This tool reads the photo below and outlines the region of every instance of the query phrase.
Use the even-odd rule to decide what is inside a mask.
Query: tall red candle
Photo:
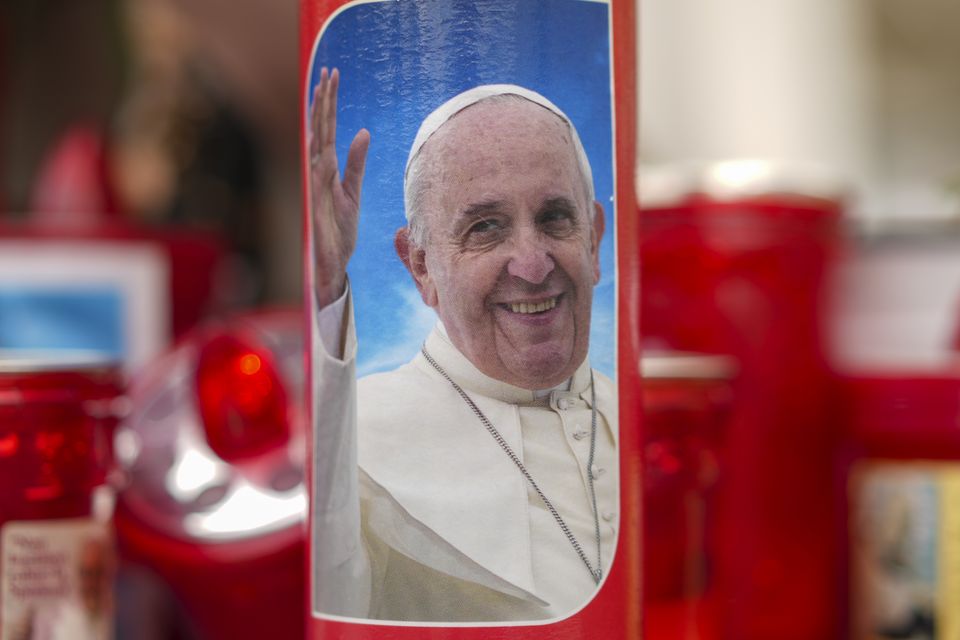
[[[355,2],[304,0],[301,4],[301,38],[306,320],[310,330],[312,414],[307,623],[309,638],[621,638],[641,636],[641,543],[638,244],[633,181],[635,151],[635,9],[631,1]],[[537,575],[519,592],[488,576],[484,560],[468,571],[464,545],[442,532],[456,527],[437,515],[432,503],[396,488],[406,482],[433,494],[454,494],[465,478],[415,484],[455,458],[476,478],[477,492],[494,495],[502,486],[529,496],[531,532],[542,509],[551,535],[559,531],[552,519],[575,522],[554,482],[563,472],[539,463],[527,435],[510,432],[514,412],[524,430],[537,410],[478,393],[438,345],[448,341],[457,364],[501,395],[545,390],[541,403],[566,427],[570,452],[597,438],[596,459],[573,478],[599,506],[582,526],[571,524],[557,544],[576,581],[600,568],[597,590],[577,606],[552,608],[542,594],[563,592],[562,580]],[[492,530],[466,539],[502,537],[503,547],[477,551],[510,574],[522,563],[535,567],[544,550],[530,543],[531,558],[514,560],[516,521],[492,505],[453,500],[450,517],[478,523],[489,512]],[[375,581],[358,606],[353,583],[325,580],[325,567],[343,570],[357,558],[358,573],[378,576],[378,552],[396,564],[425,563],[437,578],[410,582],[403,590],[383,588]],[[376,374],[359,382],[359,435],[328,428],[335,419],[351,425],[352,392],[332,393],[330,377],[350,355],[355,334],[360,344],[348,375]],[[411,459],[407,447],[417,446],[425,463],[394,472],[369,442],[396,435],[398,465]],[[427,392],[417,383],[389,399],[371,401],[368,390],[382,383],[405,385],[410,370],[438,383]],[[448,410],[462,416],[448,425],[472,438],[468,447],[451,446],[434,415]],[[367,556],[335,541],[358,517]],[[440,188],[450,206],[424,205],[425,236],[403,216],[438,197]],[[484,607],[486,599],[523,602],[499,616]],[[369,436],[371,415],[398,427]],[[455,229],[443,227],[441,213],[471,219]],[[352,456],[359,456],[359,488],[341,481],[355,471]],[[460,234],[443,254],[436,239],[447,232]],[[531,363],[543,364],[543,385],[530,382]],[[487,455],[502,473],[470,466]],[[394,528],[376,519],[383,512],[404,520]],[[432,306],[444,325],[429,336]],[[432,164],[418,158],[443,152],[447,160]],[[613,466],[603,462],[613,433]],[[472,572],[484,586],[476,589],[463,574]],[[404,536],[422,532],[428,545]],[[437,549],[455,559],[448,569]],[[589,367],[584,363],[589,324]],[[505,93],[514,105],[496,104]]]

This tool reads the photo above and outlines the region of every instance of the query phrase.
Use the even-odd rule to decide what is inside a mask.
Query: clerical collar
[[[567,380],[556,386],[550,389],[537,390],[533,390],[534,397],[537,399],[547,398],[553,391],[569,391],[572,378],[568,378]]]
[[[584,360],[571,378],[551,389],[537,390],[529,390],[502,382],[488,376],[475,367],[457,348],[450,339],[442,323],[438,321],[426,342],[427,350],[441,365],[464,389],[506,402],[517,404],[537,404],[547,397],[554,391],[574,392],[578,394],[589,393],[590,381],[590,369],[588,359]],[[425,360],[422,365],[432,370]]]

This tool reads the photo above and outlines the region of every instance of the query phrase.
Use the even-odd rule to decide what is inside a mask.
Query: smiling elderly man
[[[319,310],[315,331],[314,377],[317,408],[313,518],[314,609],[319,613],[414,621],[502,621],[543,619],[567,615],[589,601],[611,560],[616,536],[618,500],[616,392],[613,382],[591,369],[587,360],[593,287],[599,279],[599,249],[605,214],[594,198],[590,166],[574,127],[559,109],[539,94],[511,85],[480,86],[451,99],[424,120],[411,149],[405,175],[406,226],[397,231],[394,245],[426,304],[436,310],[440,321],[412,362],[396,370],[354,381],[355,338],[345,272],[356,241],[360,191],[370,136],[364,129],[353,139],[341,181],[335,150],[337,72],[322,71],[311,111],[311,181],[316,299]]]

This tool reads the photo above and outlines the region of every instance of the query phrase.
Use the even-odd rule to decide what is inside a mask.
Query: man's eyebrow
[[[461,218],[468,219],[482,218],[491,214],[502,211],[505,205],[504,201],[496,200],[489,200],[468,204],[461,212]]]
[[[576,203],[568,197],[562,196],[549,198],[544,201],[539,210],[560,209],[564,209],[572,211],[576,211]]]

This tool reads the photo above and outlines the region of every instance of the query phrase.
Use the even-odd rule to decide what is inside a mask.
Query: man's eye
[[[564,210],[552,210],[543,213],[539,219],[540,224],[548,231],[564,231],[573,228],[574,224],[574,219],[571,212]]]
[[[470,226],[468,230],[468,234],[482,234],[492,232],[500,228],[498,221],[487,219],[477,221],[477,222]]]
[[[460,245],[466,248],[479,248],[492,246],[498,242],[502,237],[504,229],[504,223],[500,220],[496,218],[485,218],[481,219],[477,219],[473,222],[463,231],[459,237]]]

